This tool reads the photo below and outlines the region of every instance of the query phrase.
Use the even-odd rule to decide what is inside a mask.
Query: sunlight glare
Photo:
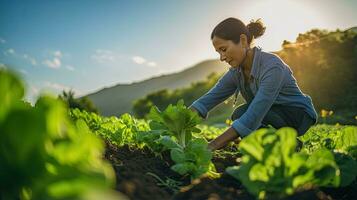
[[[261,46],[271,50],[280,50],[283,40],[295,41],[295,40],[299,33],[303,33],[315,27],[328,27],[325,19],[317,9],[304,5],[302,1],[278,0],[267,0],[265,1],[258,1],[254,4],[252,4],[248,7],[241,9],[242,18],[247,24],[252,19],[256,19],[261,18],[267,28],[262,40],[258,40],[254,43],[258,46]]]

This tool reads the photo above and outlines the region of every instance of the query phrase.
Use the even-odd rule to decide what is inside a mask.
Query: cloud
[[[52,52],[52,55],[53,57],[49,59],[44,60],[42,63],[47,66],[51,68],[56,69],[60,68],[62,63],[61,61],[62,55],[63,55],[61,51],[57,50],[59,51],[56,51]]]
[[[0,43],[2,44],[6,43],[6,40],[2,38],[0,38]]]
[[[62,55],[61,51],[54,51],[53,54],[55,57],[61,58],[62,56]]]
[[[43,64],[51,68],[55,69],[60,68],[61,64],[61,60],[60,59],[55,57],[55,58],[52,59],[54,60],[47,60],[43,61]]]
[[[8,56],[10,55],[15,57],[16,58],[20,59],[24,59],[29,62],[36,67],[37,63],[36,59],[31,56],[27,54],[24,54],[22,55],[16,52],[13,48],[10,48],[5,51],[4,50],[4,55]]]
[[[156,67],[157,65],[157,63],[152,61],[146,61],[148,60],[140,56],[133,56],[132,59],[134,63],[142,65],[143,64],[144,64],[150,67]]]
[[[38,65],[37,64],[37,63],[36,59],[32,57],[27,54],[25,54],[24,53],[23,58],[28,61],[34,66]]]
[[[11,48],[6,51],[11,54],[15,54],[15,50]]]
[[[15,55],[15,50],[11,48],[9,50],[8,48],[5,52],[4,50],[4,55],[8,56],[9,55]]]
[[[70,65],[66,65],[66,69],[68,69],[70,71],[74,71],[76,69],[74,67]]]
[[[140,64],[144,64],[146,61],[147,60],[142,57],[138,56],[134,56],[133,58],[132,56],[132,59],[135,63]]]
[[[148,62],[147,65],[151,67],[156,67],[158,65],[154,62]]]
[[[90,57],[94,60],[99,63],[101,63],[114,62],[116,59],[116,57],[113,52],[109,50],[97,49],[93,55]]]

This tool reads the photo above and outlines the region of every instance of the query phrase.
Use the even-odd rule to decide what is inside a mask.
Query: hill
[[[112,87],[105,88],[85,96],[91,99],[102,115],[107,116],[111,116],[113,115],[118,116],[127,112],[132,113],[132,104],[134,100],[141,98],[150,93],[163,89],[174,89],[189,86],[193,82],[204,80],[208,75],[214,72],[222,73],[228,70],[228,65],[218,60],[206,60],[184,70],[176,73],[151,78],[143,81],[130,84],[118,84]]]

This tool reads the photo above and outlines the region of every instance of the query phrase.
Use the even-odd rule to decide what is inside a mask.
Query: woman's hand
[[[239,137],[239,136],[235,130],[231,127],[230,127],[223,133],[219,136],[213,140],[208,144],[208,148],[213,151],[214,151],[221,148],[225,146],[230,142],[233,141]]]

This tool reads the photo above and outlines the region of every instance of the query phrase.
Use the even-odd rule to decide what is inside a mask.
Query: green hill
[[[141,98],[150,93],[163,89],[174,89],[189,86],[193,82],[204,80],[207,76],[213,72],[222,73],[228,70],[228,65],[217,60],[208,60],[199,63],[180,72],[161,76],[148,79],[143,81],[130,84],[121,84],[111,87],[102,89],[94,93],[85,96],[91,99],[102,115],[107,116],[111,116],[113,115],[118,116],[126,112],[132,113],[132,105],[134,100]]]

